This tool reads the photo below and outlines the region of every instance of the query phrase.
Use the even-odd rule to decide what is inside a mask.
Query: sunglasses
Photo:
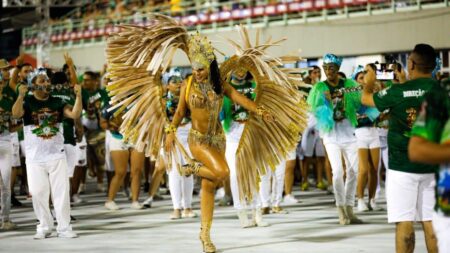
[[[31,90],[32,91],[42,91],[51,92],[54,88],[50,86],[44,85],[36,85],[32,87]]]

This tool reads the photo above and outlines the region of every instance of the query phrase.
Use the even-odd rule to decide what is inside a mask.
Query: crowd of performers
[[[396,224],[396,252],[411,252],[414,248],[414,222],[422,222],[428,252],[446,252],[450,252],[450,169],[449,140],[449,81],[438,82],[434,71],[437,67],[435,50],[429,45],[419,44],[410,53],[407,66],[394,69],[395,79],[389,82],[376,80],[376,65],[357,66],[351,78],[343,78],[338,73],[343,59],[333,54],[324,54],[322,67],[326,76],[322,79],[320,66],[311,67],[302,77],[304,85],[295,87],[301,101],[283,108],[261,106],[261,97],[270,96],[256,89],[265,82],[277,83],[272,76],[257,76],[257,71],[247,66],[229,67],[230,62],[218,66],[212,45],[199,35],[190,36],[188,55],[192,65],[192,75],[175,68],[163,73],[161,65],[147,82],[162,85],[147,97],[148,108],[137,108],[142,97],[121,88],[121,82],[129,82],[131,87],[139,87],[140,79],[124,79],[123,71],[130,71],[127,76],[148,74],[147,66],[136,64],[124,69],[115,53],[108,51],[108,72],[101,77],[96,73],[88,71],[78,78],[73,60],[66,53],[64,66],[61,70],[49,69],[34,69],[19,56],[15,67],[1,59],[0,100],[0,169],[2,230],[13,230],[16,226],[9,217],[11,203],[20,205],[13,192],[17,174],[21,176],[24,191],[31,196],[35,215],[39,221],[34,239],[50,237],[54,226],[50,203],[55,211],[57,237],[77,238],[71,227],[70,205],[82,202],[79,193],[85,192],[86,174],[97,177],[97,190],[108,193],[104,208],[114,211],[120,209],[114,200],[120,190],[128,191],[132,209],[150,208],[165,174],[173,205],[170,219],[193,218],[198,216],[191,206],[196,182],[201,185],[201,239],[204,252],[217,251],[210,237],[216,190],[223,187],[225,192],[220,204],[234,205],[241,227],[269,226],[262,215],[272,213],[288,213],[281,206],[282,202],[293,204],[298,202],[292,193],[296,161],[301,162],[301,190],[309,189],[308,170],[315,167],[317,188],[334,194],[339,225],[364,223],[354,212],[355,202],[358,211],[381,210],[377,203],[380,191],[381,167],[386,168],[386,193],[388,222]],[[240,170],[249,163],[255,167],[267,152],[263,150],[265,142],[258,151],[257,145],[241,143],[243,136],[253,133],[247,126],[253,119],[264,127],[282,121],[283,111],[296,106],[307,108],[308,113],[292,109],[304,118],[305,127],[297,127],[297,136],[292,137],[295,144],[281,150],[282,159],[273,159],[271,169]],[[145,111],[163,107],[165,120],[159,125],[146,125],[139,129],[157,127],[164,137],[150,135],[159,140],[155,145],[139,146],[140,132],[131,131],[140,121],[145,122]],[[270,98],[277,104],[278,100],[294,101],[281,91]],[[247,152],[243,163],[238,151],[247,147],[257,150]],[[143,202],[139,202],[142,181],[148,194]],[[250,143],[266,138],[275,143],[270,137],[260,135],[246,140]],[[121,38],[109,42],[112,48]],[[141,118],[131,119],[141,110]],[[154,51],[149,57],[159,57]],[[245,178],[256,174],[257,178]],[[366,187],[369,196],[365,200]]]

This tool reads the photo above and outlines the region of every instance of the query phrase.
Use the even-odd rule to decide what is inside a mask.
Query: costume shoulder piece
[[[356,127],[358,123],[357,120],[357,111],[361,105],[361,91],[362,87],[358,83],[351,79],[346,79],[344,84],[345,90],[343,91],[344,95],[345,105],[345,114],[348,120],[349,120],[353,127]]]
[[[164,140],[164,127],[168,122],[163,99],[163,89],[161,81],[161,75],[168,67],[177,49],[188,52],[187,46],[189,37],[185,28],[179,24],[174,19],[161,15],[154,14],[150,17],[152,24],[146,27],[127,25],[120,26],[120,31],[114,34],[108,39],[106,52],[110,82],[107,87],[111,98],[112,110],[118,109],[115,114],[119,114],[126,109],[120,129],[125,141],[133,143],[138,151],[145,151],[147,156],[157,156]]]
[[[333,108],[327,95],[330,92],[328,87],[325,82],[317,82],[313,87],[310,92],[308,96],[307,103],[309,106],[311,111],[315,117],[317,121],[317,127],[320,131],[325,133],[330,132],[333,128],[334,124],[333,113]]]
[[[311,111],[317,119],[317,127],[321,132],[328,133],[333,129],[335,122],[333,118],[333,107],[331,104],[331,96],[329,88],[325,82],[319,82],[313,86],[309,94],[307,101]],[[350,79],[346,79],[344,82],[344,87],[334,92],[340,92],[344,95],[345,113],[346,117],[354,127],[357,125],[357,118],[356,113],[361,105],[360,101],[362,85],[361,87],[354,81]]]
[[[257,33],[255,46],[250,43],[248,32],[243,26],[237,27],[242,41],[242,45],[230,40],[229,41],[236,51],[235,55],[230,58],[221,65],[221,76],[226,77],[233,71],[237,69],[244,69],[250,72],[256,82],[255,95],[255,101],[258,106],[266,109],[275,117],[275,121],[271,123],[266,122],[260,117],[256,115],[250,115],[242,135],[236,155],[236,165],[241,199],[250,200],[258,186],[258,177],[266,173],[268,169],[273,169],[296,147],[300,135],[306,126],[306,105],[296,87],[302,84],[299,75],[293,75],[298,69],[284,69],[279,67],[290,61],[294,62],[299,60],[298,56],[275,57],[270,56],[266,51],[269,47],[278,45],[282,40],[272,42],[271,39],[262,44],[259,43],[259,29]]]

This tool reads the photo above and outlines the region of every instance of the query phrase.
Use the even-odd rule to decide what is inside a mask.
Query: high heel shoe
[[[209,222],[202,222],[201,224],[200,239],[202,243],[204,253],[214,253],[216,252],[216,248],[214,244],[212,242],[210,237],[210,233],[211,221],[207,221]]]

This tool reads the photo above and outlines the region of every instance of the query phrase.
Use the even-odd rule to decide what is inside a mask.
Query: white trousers
[[[20,143],[18,138],[18,134],[17,132],[14,132],[10,133],[12,145],[12,154],[11,152],[12,158],[12,167],[19,167],[21,166],[20,153]]]
[[[230,173],[230,186],[232,194],[233,201],[234,207],[237,211],[243,210],[247,207],[246,203],[241,203],[239,192],[239,188],[237,176],[236,163],[236,154],[238,147],[240,138],[242,134],[245,124],[240,124],[236,122],[233,122],[230,131],[227,135],[226,152],[225,156],[229,167]],[[248,207],[252,209],[260,208],[261,204],[260,196],[255,189],[252,203]]]
[[[11,189],[10,185],[11,175],[11,165],[12,159],[11,161],[12,156],[11,152],[13,147],[11,142],[0,141],[0,179],[1,201],[1,214],[2,222],[9,221],[9,217],[11,205]]]
[[[375,198],[376,196],[376,198],[380,196],[381,188],[381,179],[382,181],[381,174],[381,169],[383,164],[387,172],[388,168],[389,170],[388,159],[388,147],[386,146],[380,148],[380,157],[378,169],[378,173],[377,177],[378,177],[376,193]]]
[[[260,195],[263,208],[267,207],[271,204],[273,206],[280,206],[282,199],[282,195],[284,188],[285,173],[286,161],[282,161],[276,168],[274,172],[270,170],[263,176],[261,176],[260,191]],[[271,183],[271,178],[272,180],[272,186]]]
[[[51,232],[53,228],[53,218],[50,212],[49,203],[50,192],[55,210],[56,218],[58,223],[57,232],[62,232],[71,230],[70,221],[70,209],[69,186],[69,179],[67,175],[67,163],[65,159],[59,159],[43,163],[36,163],[26,162],[27,168],[29,190],[32,196],[33,209],[38,220],[37,231],[42,233]]]
[[[358,169],[358,152],[357,154],[358,147],[356,142],[339,143],[332,142],[324,144],[325,146],[332,169],[333,179],[333,188],[337,206],[354,206],[357,181]],[[342,160],[342,156],[344,157],[346,168],[346,180],[344,184],[344,174]]]
[[[181,176],[179,172],[176,167],[175,163],[176,162],[172,161],[173,167],[168,171],[169,181],[169,187],[172,201],[174,209],[182,209],[192,208],[192,200],[194,185],[194,180],[192,175],[188,177]],[[189,150],[187,139],[192,124],[185,124],[187,125],[181,126],[177,129],[177,137],[180,142],[191,157]]]
[[[450,251],[450,217],[446,217],[441,214],[434,212],[433,215],[432,223],[437,239],[439,252],[444,253],[449,253]]]

